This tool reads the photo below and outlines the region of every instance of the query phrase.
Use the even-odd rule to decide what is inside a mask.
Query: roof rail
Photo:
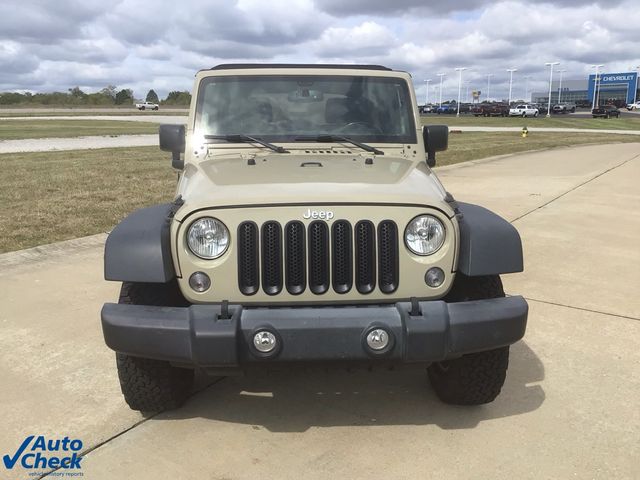
[[[346,64],[280,64],[282,63],[274,64],[259,64],[221,64],[213,67],[209,70],[245,69],[277,68],[322,68],[345,69],[371,70],[386,71],[390,71],[393,69],[379,65],[368,65]]]

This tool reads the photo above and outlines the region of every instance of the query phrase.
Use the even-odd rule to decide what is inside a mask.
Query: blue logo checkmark
[[[20,457],[22,453],[26,448],[34,437],[33,435],[26,437],[14,455],[13,458],[8,455],[4,455],[3,460],[4,464],[7,469],[12,469]]]

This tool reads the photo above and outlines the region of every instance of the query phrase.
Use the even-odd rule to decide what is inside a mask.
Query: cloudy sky
[[[457,94],[456,66],[468,67],[464,74],[470,89],[486,90],[486,74],[492,73],[491,97],[507,97],[509,77],[506,68],[515,68],[513,98],[523,98],[526,90],[544,90],[548,77],[544,62],[560,61],[566,78],[585,78],[594,63],[602,63],[609,72],[625,71],[640,64],[640,24],[638,20],[638,0],[605,0],[508,1],[458,0],[432,2],[421,0],[2,0],[0,7],[0,90],[63,91],[76,85],[91,93],[111,83],[121,88],[132,88],[136,97],[143,97],[151,87],[162,96],[170,90],[191,90],[194,71],[221,63],[238,62],[378,63],[411,72],[421,100],[426,93],[423,79],[433,78],[429,95],[436,98],[437,73],[446,73],[443,98],[454,98]]]

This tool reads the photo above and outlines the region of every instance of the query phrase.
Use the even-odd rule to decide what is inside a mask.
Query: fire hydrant
[[[527,138],[528,134],[528,130],[526,126],[524,127],[523,128],[521,134],[522,138]]]

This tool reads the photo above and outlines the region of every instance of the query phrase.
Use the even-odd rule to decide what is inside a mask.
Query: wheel
[[[609,119],[610,118],[610,114],[608,112],[605,116],[606,119]]]
[[[540,113],[536,111],[534,114],[534,117],[538,117],[539,114]]]
[[[526,118],[527,114],[526,116],[526,112],[523,112],[522,115],[523,118]]]
[[[576,109],[574,106],[571,110],[571,113],[575,113]]]
[[[139,110],[143,110],[143,112],[146,108],[143,106],[139,108],[141,109]]]
[[[159,107],[154,107],[153,110],[155,111],[159,110]]]
[[[478,405],[491,402],[498,396],[504,383],[508,366],[509,346],[499,348],[487,351],[468,354],[456,359],[435,363],[429,366],[428,375],[432,386],[439,399],[445,403],[459,405]],[[458,273],[453,287],[444,300],[451,303],[483,299],[505,297],[500,276],[467,277]]]
[[[116,353],[116,363],[121,390],[126,402],[131,409],[146,412],[153,412],[177,408],[187,399],[193,386],[194,378],[194,370],[175,367],[168,362],[131,356],[123,353]],[[124,282],[122,286],[119,301],[122,304],[165,306],[185,306],[189,303],[182,296],[175,282],[167,284],[149,284]]]

